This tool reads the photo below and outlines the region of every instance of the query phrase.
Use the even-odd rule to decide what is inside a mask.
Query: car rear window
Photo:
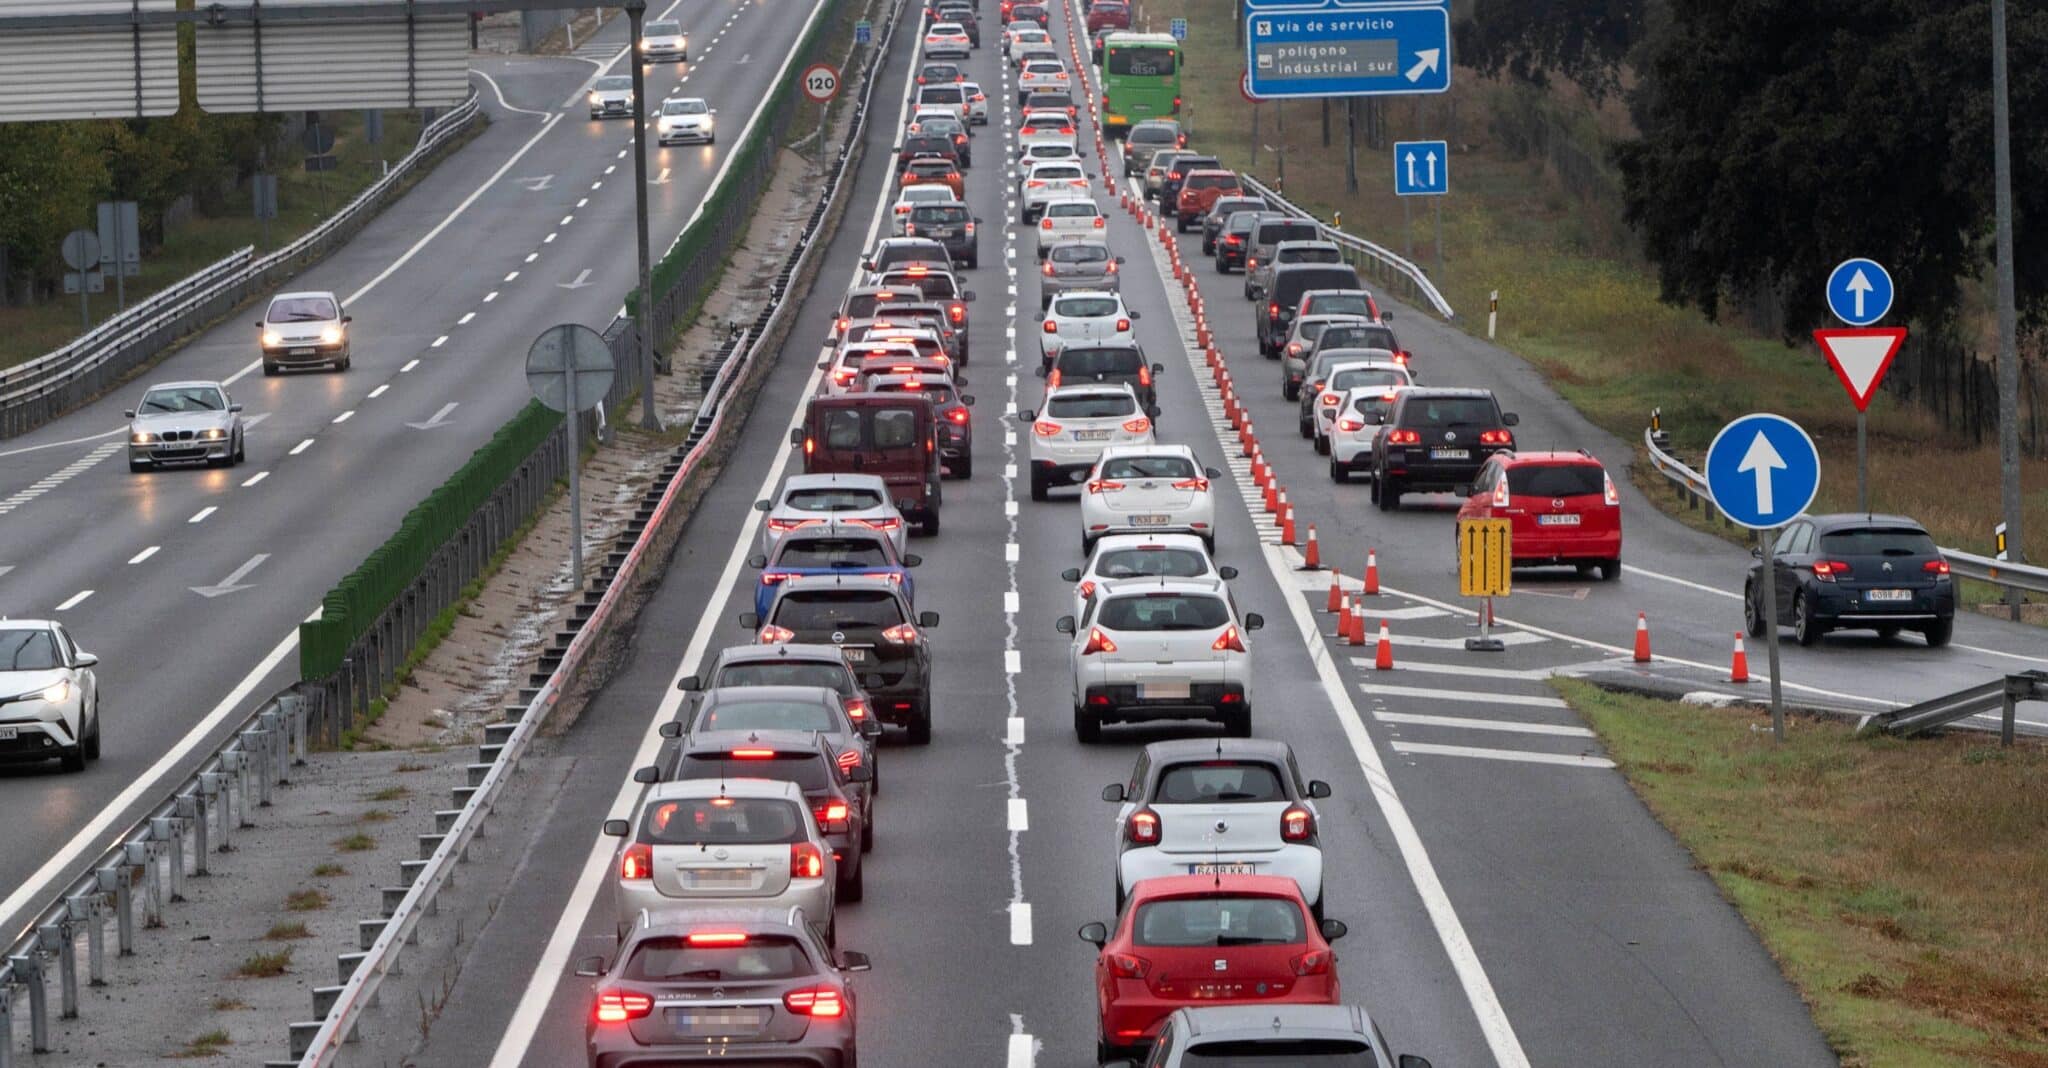
[[[650,938],[637,943],[622,975],[625,979],[652,982],[686,980],[721,981],[787,979],[811,975],[816,971],[804,950],[794,940],[786,937],[753,935],[740,944],[692,945],[686,937]]]
[[[1068,218],[1082,217],[1093,218],[1101,213],[1092,201],[1075,199],[1064,201],[1055,201],[1047,206],[1046,211],[1049,216]]]
[[[1238,186],[1238,181],[1234,175],[1194,175],[1187,178],[1185,182],[1185,188],[1194,189],[1200,189],[1226,187],[1234,188]]]
[[[1300,247],[1277,250],[1278,262],[1289,263],[1342,263],[1341,251],[1331,247]]]
[[[817,701],[765,700],[719,700],[706,702],[695,723],[696,730],[790,730],[832,732],[839,728],[839,723],[828,708]]]
[[[1372,310],[1368,297],[1361,293],[1356,294],[1337,294],[1321,295],[1310,299],[1306,314],[1323,315],[1348,314],[1371,318]]]
[[[1604,469],[1596,465],[1579,463],[1549,464],[1534,464],[1520,463],[1507,468],[1508,489],[1512,495],[1551,497],[1596,496],[1604,494]]]
[[[958,104],[965,101],[964,91],[957,85],[924,86],[918,98],[920,103],[937,103]]]
[[[1358,283],[1356,272],[1348,267],[1317,264],[1290,264],[1287,268],[1277,271],[1273,292],[1273,302],[1279,304],[1283,310],[1293,308],[1300,292],[1318,288],[1356,288]]]
[[[1140,125],[1131,129],[1126,138],[1127,142],[1169,144],[1177,142],[1178,136],[1175,130],[1165,127],[1152,127]]]
[[[1279,774],[1271,764],[1255,761],[1231,760],[1209,760],[1170,766],[1163,772],[1152,800],[1156,803],[1175,804],[1259,803],[1283,802],[1288,800]]]
[[[880,506],[883,502],[882,497],[874,490],[855,488],[824,487],[792,489],[784,498],[784,504],[790,507],[808,511],[831,512],[862,511]],[[855,414],[837,410],[832,415]]]
[[[1028,131],[1058,129],[1066,127],[1071,120],[1066,116],[1058,114],[1036,114],[1028,117],[1024,120],[1024,129]]]
[[[844,696],[854,694],[855,686],[850,671],[844,664],[811,660],[768,660],[736,663],[723,668],[715,681],[717,687],[812,686],[830,688]]]
[[[1272,245],[1284,240],[1313,240],[1321,237],[1315,223],[1299,220],[1265,221],[1259,228],[1256,240],[1260,245]]]
[[[1218,1042],[1209,1042],[1194,1046],[1183,1053],[1180,1063],[1184,1068],[1377,1068],[1370,1047],[1360,1041],[1340,1039],[1253,1039]]]
[[[1032,146],[1026,158],[1027,167],[1032,162],[1056,160],[1071,160],[1078,156],[1077,150],[1070,144],[1056,142],[1036,145]]]
[[[1088,297],[1075,297],[1056,300],[1054,314],[1063,317],[1104,317],[1117,314],[1120,309],[1119,302],[1112,298]]]
[[[1132,349],[1073,348],[1064,350],[1058,356],[1056,365],[1063,375],[1084,376],[1101,376],[1114,375],[1137,376],[1144,365],[1142,353]]]
[[[1096,622],[1101,626],[1120,631],[1177,631],[1212,630],[1230,623],[1229,610],[1220,598],[1212,595],[1162,592],[1120,596],[1105,602]]]
[[[885,629],[905,622],[898,599],[886,591],[817,589],[790,591],[777,600],[771,622],[789,629],[824,629],[845,630],[859,628]]]
[[[1159,546],[1109,550],[1103,553],[1095,566],[1096,575],[1105,579],[1160,576],[1175,577],[1200,577],[1210,574],[1207,558],[1197,551]]]
[[[833,778],[820,754],[812,750],[779,753],[768,758],[742,758],[720,750],[705,750],[689,754],[681,763],[676,778],[680,780],[696,780],[750,777],[792,783],[807,792],[823,791],[833,785]]]
[[[1105,393],[1073,396],[1056,396],[1048,400],[1045,415],[1051,418],[1105,418],[1132,415],[1137,411],[1135,399],[1126,394],[1111,394]]]
[[[1176,947],[1211,947],[1288,944],[1305,942],[1305,927],[1300,908],[1287,899],[1273,897],[1209,896],[1153,900],[1140,905],[1133,924],[1134,942],[1141,946]]]
[[[909,172],[920,177],[945,176],[953,173],[954,169],[952,164],[943,160],[919,160],[912,162],[909,166]]]
[[[1402,410],[1401,425],[1407,427],[1440,426],[1446,427],[1467,426],[1495,427],[1499,425],[1499,417],[1492,399],[1484,397],[1438,397],[1410,398]]]
[[[1099,477],[1109,479],[1185,479],[1197,477],[1200,473],[1186,457],[1170,456],[1155,456],[1116,457],[1103,460]]]
[[[1344,390],[1363,387],[1407,385],[1408,381],[1406,374],[1395,369],[1353,368],[1340,371],[1330,377],[1329,389]]]
[[[969,218],[968,210],[963,205],[944,205],[932,206],[928,205],[915,207],[911,214],[913,223],[928,224],[946,224],[964,222]]]
[[[1029,74],[1046,75],[1055,75],[1064,73],[1064,66],[1056,60],[1036,60],[1025,63],[1025,72]]]
[[[956,295],[954,280],[950,275],[942,273],[921,272],[917,273],[905,273],[886,279],[890,284],[910,286],[918,289],[926,298],[949,299]]]
[[[1027,97],[1026,108],[1049,107],[1066,108],[1074,105],[1074,101],[1070,94],[1063,92],[1052,92],[1041,91],[1032,93]]]
[[[940,155],[952,151],[952,143],[949,137],[937,134],[920,134],[907,137],[904,142],[903,152],[909,156],[926,155]]]
[[[885,393],[916,394],[927,398],[935,405],[947,405],[954,399],[950,388],[942,384],[930,384],[922,382],[898,382],[871,387],[874,392]]]
[[[1326,328],[1321,337],[1322,344],[1330,348],[1371,348],[1395,351],[1399,349],[1398,342],[1390,329],[1378,326],[1349,324],[1336,324]]]
[[[1908,528],[1878,528],[1874,527],[1826,532],[1819,537],[1819,549],[1823,554],[1838,555],[1933,556],[1939,552],[1928,533]]]
[[[888,553],[879,539],[864,537],[802,537],[783,539],[772,566],[810,568],[859,568],[892,566]]]
[[[743,844],[798,842],[806,837],[800,809],[789,801],[774,799],[721,797],[651,802],[645,807],[638,841],[658,845]]]
[[[1070,264],[1089,263],[1103,263],[1109,261],[1110,254],[1106,247],[1084,243],[1070,243],[1054,246],[1049,253],[1049,257],[1053,262]]]

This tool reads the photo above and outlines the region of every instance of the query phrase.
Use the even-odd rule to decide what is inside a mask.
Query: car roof
[[[29,618],[0,618],[0,630],[47,630],[55,626],[54,621]]]
[[[1856,527],[1887,526],[1907,527],[1926,533],[1926,528],[1919,522],[1909,517],[1882,513],[1828,513],[1830,514],[1806,515],[1801,517],[1826,530],[1836,530]]]
[[[1060,385],[1048,393],[1046,399],[1107,394],[1115,394],[1135,399],[1135,393],[1127,383],[1078,383]]]
[[[751,729],[725,729],[695,732],[685,737],[682,749],[685,754],[745,747],[773,748],[778,750],[815,751],[818,747],[818,732],[791,730]]]
[[[1182,548],[1199,550],[1205,557],[1209,555],[1205,545],[1198,536],[1190,534],[1168,533],[1150,534],[1121,534],[1105,535],[1096,541],[1095,558],[1099,558],[1102,553],[1114,549],[1140,549],[1149,546],[1164,548]]]
[[[770,686],[739,686],[715,687],[703,691],[703,700],[707,702],[720,701],[727,703],[749,703],[771,701],[808,701],[820,704],[832,703],[828,698],[836,698],[836,692],[826,687],[795,685],[774,685]]]
[[[780,583],[777,595],[778,600],[790,593],[840,589],[858,591],[872,591],[876,590],[899,594],[901,587],[889,577],[876,575],[818,574],[793,576]]]
[[[1177,1011],[1187,1022],[1189,1035],[1212,1040],[1322,1038],[1355,1040],[1376,1048],[1370,1018],[1362,1007],[1350,1004],[1322,1005],[1277,1003],[1262,1004],[1190,1006]]]
[[[850,488],[886,490],[886,483],[880,476],[854,473],[806,473],[787,476],[784,486],[784,496],[788,491],[803,488]],[[815,398],[819,400],[828,400],[832,398]]]
[[[212,380],[183,380],[176,381],[153,383],[145,388],[144,393],[162,389],[205,388],[215,388],[225,391],[225,387],[221,382]]]
[[[1254,757],[1285,763],[1292,755],[1292,749],[1286,742],[1273,739],[1213,737],[1190,737],[1153,742],[1144,746],[1143,753],[1155,764],[1161,761],[1213,758]]]
[[[1221,174],[1234,177],[1236,172],[1226,168],[1216,167],[1218,168],[1201,168],[1189,171],[1184,177],[1192,177],[1197,175],[1210,176]]]
[[[1121,300],[1121,292],[1105,289],[1077,289],[1063,291],[1053,297],[1054,303],[1066,298],[1116,298]]]
[[[1131,888],[1129,895],[1132,904],[1165,897],[1220,896],[1245,895],[1285,897],[1299,900],[1300,892],[1293,878],[1279,875],[1210,874],[1190,875],[1164,876],[1141,880]]]
[[[1416,386],[1404,391],[1403,398],[1414,398],[1429,399],[1439,397],[1481,397],[1494,400],[1492,390],[1475,387],[1424,387]]]
[[[801,788],[792,782],[739,775],[727,777],[665,781],[654,785],[647,793],[643,806],[656,802],[724,796],[785,800],[801,804],[804,800]],[[738,732],[718,731],[701,733],[733,734]]]
[[[1496,455],[1496,460],[1508,466],[1533,466],[1545,464],[1562,464],[1603,467],[1600,461],[1589,453],[1582,451],[1547,450],[1543,451],[1519,451]]]
[[[944,374],[936,372],[907,374],[899,373],[877,374],[868,376],[868,381],[871,387],[905,385],[914,382],[922,387],[943,388],[951,388],[954,382]],[[871,389],[870,392],[884,392],[879,389]],[[900,391],[906,393],[913,391]]]
[[[752,644],[729,646],[721,650],[712,665],[716,668],[733,664],[769,661],[831,661],[846,667],[843,653],[838,647],[819,643],[802,643],[793,642],[773,645]]]
[[[1332,242],[1319,239],[1285,239],[1276,243],[1276,250],[1295,249],[1306,247],[1316,247],[1337,250],[1337,246]]]
[[[1212,575],[1192,577],[1160,576],[1134,576],[1102,579],[1098,587],[1103,597],[1116,594],[1168,593],[1186,595],[1208,595],[1222,597],[1225,581]]]
[[[1163,455],[1171,455],[1194,460],[1193,450],[1186,444],[1162,443],[1149,445],[1139,444],[1111,445],[1105,447],[1100,454],[1100,460],[1135,457]]]

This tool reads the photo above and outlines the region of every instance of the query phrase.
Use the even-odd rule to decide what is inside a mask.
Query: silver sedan
[[[1049,307],[1054,297],[1069,291],[1087,290],[1120,292],[1120,266],[1124,261],[1124,257],[1112,255],[1106,244],[1098,240],[1081,239],[1065,241],[1051,245],[1046,253],[1041,271],[1040,290],[1041,311]]]
[[[204,462],[210,466],[239,464],[245,457],[245,426],[241,414],[244,406],[233,402],[220,382],[189,381],[159,384],[149,388],[137,408],[124,413],[129,419],[128,458],[131,471],[141,471],[165,463]]]

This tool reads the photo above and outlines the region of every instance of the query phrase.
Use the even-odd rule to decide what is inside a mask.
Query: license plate
[[[767,1020],[767,1010],[763,1008],[739,1009],[670,1009],[667,1014],[670,1022],[679,1032],[696,1035],[749,1034],[759,1031]]]
[[[842,648],[843,658],[850,663],[866,663],[869,658],[869,651],[864,648]]]
[[[1866,591],[1863,600],[1877,602],[1906,602],[1912,600],[1913,594],[1911,590],[1895,589],[1876,589]]]
[[[1189,873],[1195,875],[1229,874],[1238,875],[1249,875],[1256,874],[1255,865],[1249,862],[1229,862],[1227,863],[1197,863],[1189,865]]]
[[[1581,524],[1581,516],[1577,514],[1549,514],[1537,516],[1538,526],[1576,526]]]
[[[751,886],[754,880],[753,873],[746,869],[684,869],[683,874],[688,885],[694,889],[720,889],[743,888]]]
[[[1104,430],[1081,430],[1073,432],[1076,441],[1104,441],[1109,439],[1112,431]]]
[[[18,728],[12,727],[0,727],[0,741],[12,741],[18,739]]]
[[[301,348],[293,348],[289,349],[288,354],[294,356],[309,356],[314,354],[314,349],[306,346]]]
[[[1131,524],[1135,526],[1155,526],[1166,525],[1171,518],[1166,515],[1135,515],[1130,517]]]
[[[1190,683],[1184,682],[1162,682],[1140,684],[1140,697],[1147,700],[1166,699],[1187,699],[1191,693]]]
[[[1435,448],[1430,450],[1431,459],[1442,460],[1464,460],[1470,458],[1470,450],[1464,449]]]

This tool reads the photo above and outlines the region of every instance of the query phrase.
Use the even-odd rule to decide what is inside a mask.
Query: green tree
[[[1597,98],[1617,89],[1623,62],[1642,37],[1649,0],[1474,0],[1469,15],[1454,26],[1456,61],[1490,76],[1504,72],[1515,78],[1542,86],[1553,73],[1574,82]]]
[[[106,191],[110,180],[103,149],[104,139],[84,123],[0,123],[0,242],[8,249],[10,263],[34,272],[40,280],[54,279],[62,270],[61,241],[70,230],[91,226],[93,205]]]

